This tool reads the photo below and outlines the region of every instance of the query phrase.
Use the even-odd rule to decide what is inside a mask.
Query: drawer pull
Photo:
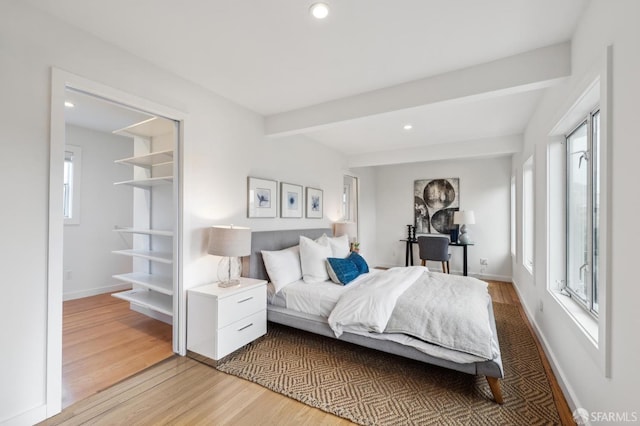
[[[248,297],[244,299],[237,301],[238,305],[240,303],[243,303],[252,299],[253,299],[253,296],[249,297]]]
[[[242,331],[254,325],[252,324],[254,323],[251,323],[247,325],[243,327],[242,327],[236,331]]]

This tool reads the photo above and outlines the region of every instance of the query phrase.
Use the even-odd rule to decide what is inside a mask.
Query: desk
[[[463,248],[463,275],[466,276],[468,275],[468,249],[467,251],[468,246],[474,245],[474,243],[466,243],[450,242],[448,246],[455,246]],[[405,259],[405,266],[413,265],[413,245],[418,243],[417,240],[411,239],[403,239],[399,241],[406,242]]]

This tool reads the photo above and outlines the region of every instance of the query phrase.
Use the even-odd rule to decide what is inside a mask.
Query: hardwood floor
[[[174,356],[160,364],[161,368],[156,368],[151,378],[149,372],[143,372],[76,404],[58,415],[44,422],[45,425],[114,424],[181,424],[286,425],[350,425],[350,422],[271,391],[256,384],[228,375],[188,358]],[[549,377],[556,404],[563,424],[574,424],[569,408],[539,343],[536,339],[546,372]],[[489,281],[489,291],[494,301],[521,306],[517,294],[510,283]],[[94,335],[90,328],[85,328],[83,332]],[[96,349],[84,349],[95,353]],[[521,315],[526,319],[521,308]],[[96,376],[103,374],[89,373]]]
[[[172,326],[131,310],[128,302],[105,294],[63,302],[63,324],[62,407],[66,407],[108,387],[173,355],[172,346]]]

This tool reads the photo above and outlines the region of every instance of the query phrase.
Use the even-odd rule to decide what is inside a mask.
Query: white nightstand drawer
[[[265,309],[266,305],[266,284],[262,286],[244,291],[234,293],[219,300],[218,313],[218,327],[222,328],[257,312]]]
[[[266,310],[262,310],[223,328],[218,331],[218,347],[216,360],[223,357],[241,347],[263,335],[266,334]]]

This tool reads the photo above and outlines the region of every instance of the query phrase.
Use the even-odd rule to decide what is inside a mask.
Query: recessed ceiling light
[[[74,103],[73,103],[69,101],[65,101],[64,104],[65,107],[69,108],[73,108],[75,106]]]
[[[403,127],[404,130],[410,130],[414,127],[410,124],[405,124]]]
[[[329,13],[329,7],[326,3],[318,2],[319,3],[315,3],[310,6],[310,11],[311,15],[317,19],[323,19],[327,17]]]

